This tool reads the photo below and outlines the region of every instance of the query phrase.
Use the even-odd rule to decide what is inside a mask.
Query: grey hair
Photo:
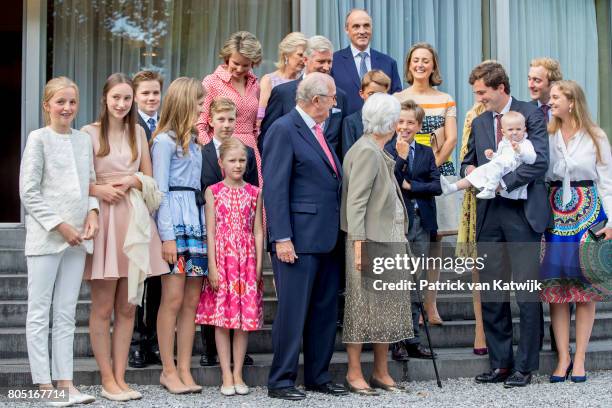
[[[330,83],[333,83],[333,79],[329,75],[317,72],[307,74],[304,79],[300,81],[296,94],[296,102],[301,102],[299,101],[310,103],[315,96],[320,95],[327,95],[329,91],[329,87]]]
[[[333,53],[333,45],[330,40],[323,36],[319,35],[316,35],[309,38],[307,42],[307,46],[304,53],[305,57],[309,57],[315,52],[329,52]]]
[[[398,100],[394,97],[385,93],[376,93],[368,98],[362,109],[362,119],[364,130],[364,134],[386,134],[395,130],[395,127],[399,119],[401,106]]]

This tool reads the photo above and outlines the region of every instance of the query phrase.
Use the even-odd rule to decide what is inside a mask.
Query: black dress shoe
[[[474,378],[477,383],[498,383],[503,382],[509,377],[511,373],[508,369],[496,369],[479,375]]]
[[[162,364],[159,350],[158,348],[150,350],[146,353],[146,363],[152,365],[160,365]]]
[[[268,389],[268,397],[273,398],[288,400],[302,400],[306,398],[306,394],[297,389],[296,387],[292,386],[293,387],[288,387],[276,389]]]
[[[142,352],[138,349],[130,349],[128,363],[129,367],[136,368],[145,368],[147,365],[145,358],[145,357]]]
[[[217,358],[215,355],[209,355],[203,354],[201,355],[200,364],[201,366],[206,367],[214,366],[218,365]]]
[[[348,390],[344,386],[330,382],[319,385],[309,385],[305,386],[306,390],[309,391],[318,392],[336,396],[348,395]]]
[[[391,355],[393,360],[402,362],[403,361],[408,361],[409,357],[405,347],[403,343],[401,342],[396,342],[398,343],[393,343],[391,346]]]
[[[251,366],[255,363],[254,362],[252,358],[252,357],[247,354],[245,354],[244,361],[243,365],[244,364],[246,366]]]
[[[414,358],[426,359],[430,359],[432,358],[432,354],[430,351],[420,344],[410,344],[406,346],[406,350],[409,357]]]
[[[530,384],[532,377],[532,373],[521,373],[520,371],[516,371],[504,381],[504,387],[506,388],[519,387],[523,387]]]

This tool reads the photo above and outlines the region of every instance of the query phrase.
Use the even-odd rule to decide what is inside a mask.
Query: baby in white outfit
[[[442,175],[440,179],[443,195],[451,194],[459,190],[463,190],[473,186],[481,191],[475,196],[480,199],[493,199],[503,176],[513,171],[523,163],[532,164],[536,161],[536,154],[532,143],[528,140],[525,131],[525,118],[520,112],[510,111],[501,118],[503,138],[499,143],[496,152],[491,149],[485,150],[484,154],[490,161],[476,168],[468,175],[455,183],[449,183]],[[527,199],[527,186],[523,185],[511,192],[501,191],[499,195],[511,199]]]

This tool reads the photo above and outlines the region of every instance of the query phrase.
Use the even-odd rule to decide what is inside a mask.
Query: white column
[[[42,125],[41,101],[43,88],[46,77],[46,1],[40,0],[28,0],[24,1],[22,48],[22,79],[21,122],[21,151],[22,153],[29,132],[38,128]],[[24,219],[23,206],[20,213],[22,223]]]
[[[509,0],[493,0],[494,9],[494,19],[492,19],[495,23],[494,31],[496,32],[495,41],[495,47],[494,58],[497,60],[508,70],[510,69],[510,63],[511,59],[510,52],[510,5]]]
[[[316,25],[316,10],[317,0],[299,0],[300,20],[300,25],[299,30],[307,37],[309,37],[317,34]]]

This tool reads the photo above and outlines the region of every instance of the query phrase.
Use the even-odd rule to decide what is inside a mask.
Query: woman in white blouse
[[[551,319],[558,352],[558,364],[550,378],[550,382],[563,382],[570,376],[573,382],[586,382],[585,366],[585,356],[595,317],[596,302],[602,300],[606,295],[593,277],[587,248],[601,249],[587,230],[598,223],[606,223],[596,237],[601,240],[612,240],[612,222],[608,218],[612,213],[612,158],[610,144],[605,134],[591,119],[583,90],[575,81],[559,81],[552,86],[550,103],[552,116],[548,129],[550,136],[550,162],[546,178],[550,185],[550,199],[553,215],[553,226],[545,231],[546,250],[541,269],[541,279],[543,284],[542,299],[550,304]],[[568,304],[576,302],[576,351],[572,362],[569,350],[570,317]]]

